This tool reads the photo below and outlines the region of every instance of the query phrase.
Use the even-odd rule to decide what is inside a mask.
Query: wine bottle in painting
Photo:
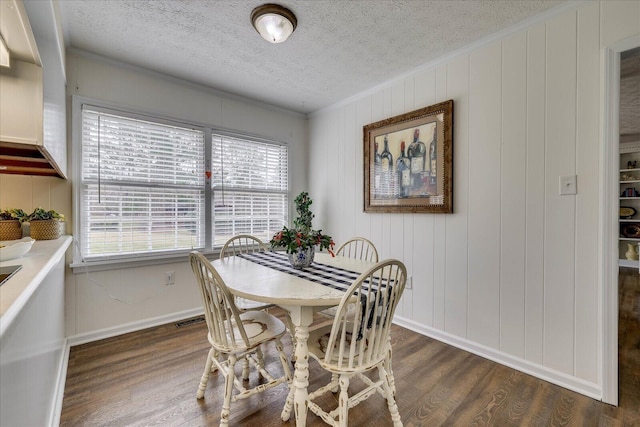
[[[403,198],[408,198],[411,185],[410,162],[409,158],[405,154],[405,141],[401,141],[400,150],[400,156],[396,162],[396,168],[398,188],[398,197]]]
[[[374,187],[373,192],[374,198],[381,196],[381,191],[380,187],[381,183],[381,175],[382,161],[380,153],[378,151],[378,142],[374,142],[374,148],[375,152],[374,157]]]
[[[384,145],[383,150],[381,154],[381,167],[382,191],[382,195],[386,197],[390,197],[392,195],[393,187],[392,183],[393,157],[389,150],[388,141],[388,137],[389,136],[385,135],[384,140]]]
[[[436,186],[436,175],[437,153],[437,140],[436,142],[437,137],[436,130],[437,126],[434,125],[433,136],[430,146],[430,177],[429,182],[430,186]]]
[[[410,163],[411,186],[414,193],[418,194],[422,194],[426,192],[426,189],[423,180],[425,174],[426,160],[426,146],[423,142],[419,140],[420,133],[418,127],[414,131],[414,139],[408,148],[407,153]]]

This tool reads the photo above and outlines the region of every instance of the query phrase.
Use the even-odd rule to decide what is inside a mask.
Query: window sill
[[[133,268],[156,265],[161,265],[173,263],[188,262],[189,251],[182,253],[176,253],[165,255],[161,255],[141,256],[136,258],[104,260],[84,262],[72,262],[69,266],[74,274],[81,274],[89,272],[93,272]],[[208,259],[215,259],[219,257],[220,248],[207,251],[201,251]]]

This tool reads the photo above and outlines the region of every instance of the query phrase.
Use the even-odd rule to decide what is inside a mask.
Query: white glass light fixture
[[[0,35],[0,66],[6,67],[10,67],[10,54],[2,35]]]
[[[286,40],[293,32],[297,25],[297,20],[295,16],[290,10],[275,4],[265,4],[254,9],[251,14],[251,21],[253,26],[264,39],[272,43],[280,43]]]

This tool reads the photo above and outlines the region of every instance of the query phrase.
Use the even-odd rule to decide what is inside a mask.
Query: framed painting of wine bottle
[[[363,126],[364,146],[364,212],[438,213],[453,213],[453,99]]]

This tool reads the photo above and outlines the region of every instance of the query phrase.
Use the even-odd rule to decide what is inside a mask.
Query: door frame
[[[619,111],[620,89],[620,53],[640,46],[640,35],[623,40],[604,49],[603,72],[602,135],[601,142],[602,164],[600,212],[602,220],[600,229],[601,251],[601,262],[602,318],[602,368],[601,373],[602,401],[617,406],[619,397],[618,388],[618,281],[619,269],[618,265],[619,195]]]

